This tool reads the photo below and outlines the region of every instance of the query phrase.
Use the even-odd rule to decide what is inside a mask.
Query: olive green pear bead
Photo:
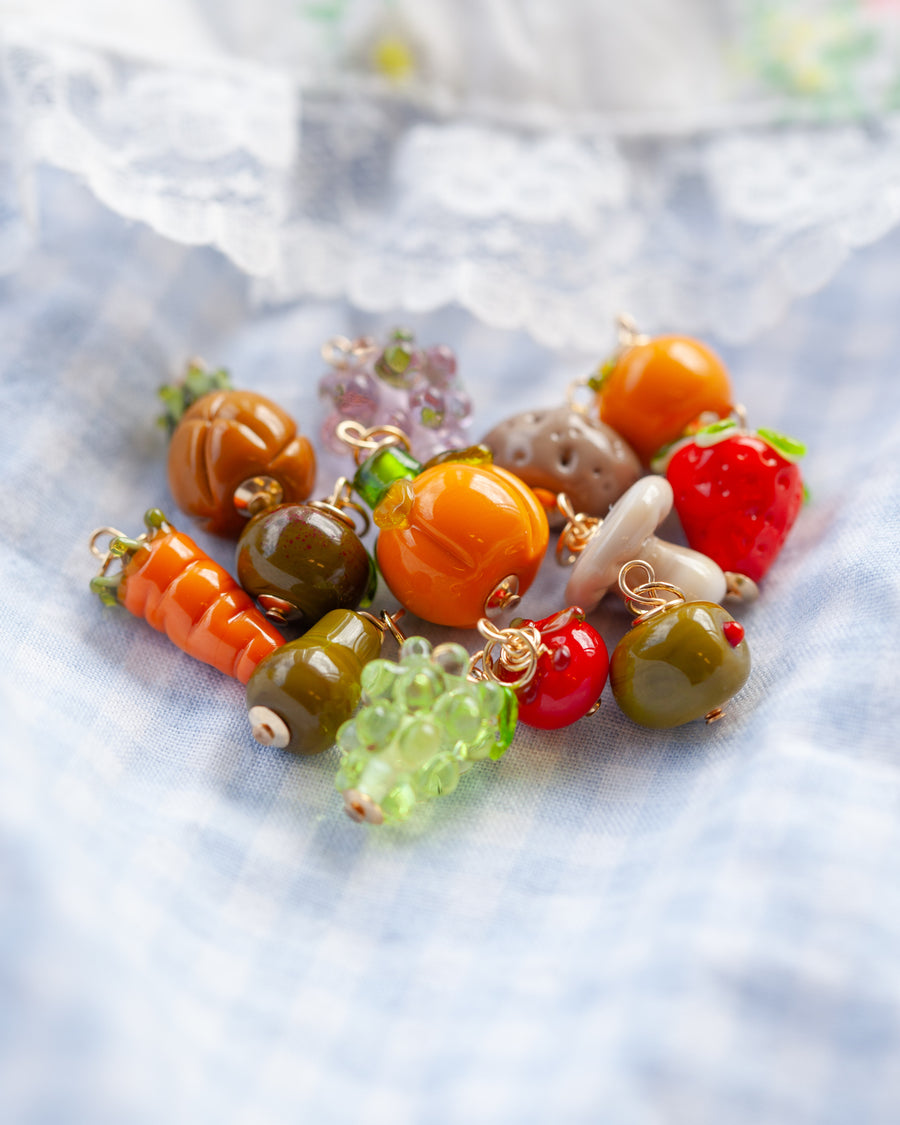
[[[361,615],[348,610],[334,610],[327,614],[302,637],[278,649],[258,665],[247,685],[246,700],[254,735],[260,742],[277,746],[297,754],[312,755],[328,749],[334,742],[339,727],[350,718],[360,699],[360,679],[363,667],[380,653],[382,634],[374,623]],[[349,742],[354,728],[344,731],[345,741]]]
[[[674,727],[712,714],[741,689],[749,676],[751,659],[741,626],[719,605],[709,602],[687,602],[654,614],[635,624],[614,650],[610,665],[609,679],[616,701],[626,715],[640,725],[657,729]]]
[[[236,569],[239,582],[252,597],[260,599],[265,612],[275,620],[296,622],[307,629],[332,609],[355,609],[366,597],[371,585],[372,567],[370,556],[354,529],[337,516],[308,504],[284,504],[266,511],[252,519],[242,533],[237,546]]]

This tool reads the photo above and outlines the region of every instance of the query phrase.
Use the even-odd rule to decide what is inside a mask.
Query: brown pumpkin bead
[[[242,390],[217,390],[203,396],[185,411],[172,436],[168,457],[168,478],[173,497],[180,508],[199,522],[204,531],[237,539],[247,523],[234,504],[234,491],[247,479],[262,475],[274,478],[282,488],[284,502],[302,502],[311,492],[315,477],[315,458],[311,442],[298,432],[293,419],[275,403],[258,393]]]

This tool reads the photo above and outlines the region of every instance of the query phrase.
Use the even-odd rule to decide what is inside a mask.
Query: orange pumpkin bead
[[[309,440],[298,432],[295,422],[281,407],[258,393],[239,390],[217,390],[204,395],[186,410],[173,433],[168,454],[168,474],[171,491],[178,507],[198,521],[207,532],[237,539],[247,524],[234,505],[234,492],[243,482],[260,474],[274,478],[281,486],[284,502],[302,502],[310,494],[315,478],[315,456]]]
[[[442,625],[471,628],[485,615],[485,604],[498,585],[507,577],[515,580],[520,595],[531,585],[538,571],[548,544],[548,524],[545,512],[529,488],[511,474],[500,468],[451,462],[435,465],[401,486],[388,491],[374,515],[382,530],[376,548],[379,567],[391,591],[403,605],[425,620]]]
[[[732,391],[729,376],[721,359],[705,344],[688,336],[664,336],[629,346],[614,360],[610,370],[604,376],[598,393],[600,418],[627,441],[646,465],[660,448],[678,439],[689,425],[703,413],[710,412],[720,417],[727,417],[732,408]]]

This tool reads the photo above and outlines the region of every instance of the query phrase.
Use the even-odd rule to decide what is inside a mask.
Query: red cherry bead
[[[519,720],[530,726],[546,730],[564,727],[583,717],[599,700],[608,675],[608,653],[602,637],[585,619],[584,612],[578,607],[572,607],[539,621],[525,620],[516,624],[535,627],[541,635],[542,643],[549,651],[539,657],[536,673],[531,681],[516,693],[519,705]]]

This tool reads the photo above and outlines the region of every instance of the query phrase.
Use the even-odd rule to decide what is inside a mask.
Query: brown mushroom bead
[[[315,479],[315,457],[311,443],[300,433],[291,417],[274,402],[255,392],[239,390],[218,390],[202,396],[184,413],[172,436],[168,457],[168,478],[173,497],[180,508],[199,522],[204,531],[236,539],[245,527],[245,520],[235,506],[234,494],[242,483],[256,476],[272,477],[280,486],[284,502],[301,502],[309,496]]]
[[[493,453],[494,463],[515,474],[532,489],[548,490],[554,497],[561,492],[566,493],[576,511],[602,518],[613,503],[640,477],[642,470],[637,457],[627,443],[611,428],[564,405],[556,408],[527,411],[506,419],[489,432],[482,441]]]

